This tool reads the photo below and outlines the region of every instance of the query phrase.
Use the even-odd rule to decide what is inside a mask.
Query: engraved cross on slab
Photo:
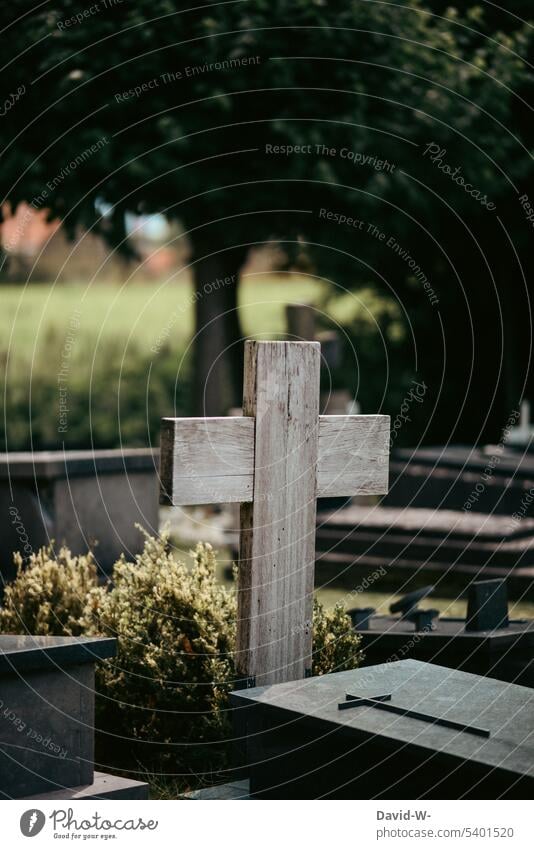
[[[316,509],[316,497],[385,494],[388,486],[389,416],[377,415],[319,416],[320,344],[313,342],[247,342],[245,348],[243,416],[223,418],[167,418],[162,420],[161,447],[161,504],[182,505],[241,502],[238,602],[237,665],[240,674],[252,687],[303,678],[311,671]]]
[[[486,729],[464,723],[454,720],[450,720],[445,717],[438,717],[411,709],[402,707],[391,703],[392,695],[390,694],[379,695],[370,697],[364,697],[347,693],[346,696],[346,701],[338,704],[338,710],[344,710],[363,706],[370,707],[403,716],[421,720],[428,723],[442,726],[478,736],[489,738],[490,732]]]

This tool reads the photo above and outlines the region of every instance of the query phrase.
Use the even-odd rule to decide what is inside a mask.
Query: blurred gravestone
[[[142,550],[143,537],[136,526],[137,522],[154,534],[158,529],[158,497],[157,452],[150,449],[118,449],[113,450],[79,451],[20,452],[0,454],[0,511],[7,518],[0,541],[0,573],[4,582],[14,577],[13,552],[20,551],[24,559],[54,539],[56,547],[65,543],[74,554],[82,554],[93,548],[97,563],[104,573],[108,573],[122,552],[131,557]]]
[[[469,589],[466,629],[468,631],[481,631],[507,628],[509,624],[508,613],[508,604],[506,584],[505,579],[490,579],[475,582]]]

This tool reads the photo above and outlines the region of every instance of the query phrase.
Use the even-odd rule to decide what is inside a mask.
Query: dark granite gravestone
[[[117,641],[106,638],[88,638],[20,636],[0,635],[0,798],[143,798],[147,798],[147,784],[94,772],[94,663],[115,654]]]
[[[527,686],[534,687],[534,620],[509,619],[505,580],[476,581],[469,587],[467,619],[444,617],[438,617],[438,611],[419,609],[417,602],[405,611],[402,600],[390,608],[392,612],[402,612],[401,616],[378,616],[368,609],[348,611],[355,629],[361,637],[364,654],[363,664],[367,666],[412,658]],[[420,591],[426,597],[433,586]]]
[[[231,696],[238,738],[246,741],[246,761],[250,778],[251,798],[305,799],[320,798],[360,799],[481,798],[531,798],[534,791],[534,693],[526,688],[412,660],[405,661],[235,692]],[[395,713],[362,703],[340,710],[350,694],[364,700],[387,694]],[[451,721],[457,727],[446,727],[435,720]],[[406,715],[404,711],[415,712],[421,716]]]
[[[13,551],[20,551],[24,559],[53,540],[58,547],[65,542],[74,554],[84,554],[92,547],[99,567],[105,572],[109,571],[122,552],[133,555],[141,551],[144,538],[135,523],[141,523],[149,532],[158,528],[158,452],[148,449],[118,449],[89,451],[14,452],[0,455],[0,513],[5,519],[0,540],[0,576],[5,582],[14,578]]]

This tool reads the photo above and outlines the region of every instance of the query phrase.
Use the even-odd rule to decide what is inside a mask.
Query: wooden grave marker
[[[172,505],[241,502],[241,518],[238,600],[237,669],[250,686],[271,684],[306,677],[311,671],[316,509],[316,497],[382,494],[388,490],[389,416],[379,415],[319,416],[320,344],[315,342],[246,342],[245,349],[243,416],[222,418],[166,418],[162,420],[161,446],[161,504]]]

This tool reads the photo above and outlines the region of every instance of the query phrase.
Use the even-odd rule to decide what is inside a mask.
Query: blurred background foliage
[[[251,246],[271,246],[270,271],[287,273],[278,288],[267,278],[280,302],[305,299],[293,286],[297,272],[310,281],[323,281],[311,299],[325,313],[324,326],[340,323],[345,339],[345,354],[332,382],[355,391],[364,411],[394,413],[414,376],[428,385],[424,413],[401,440],[494,442],[521,396],[532,397],[530,281],[525,272],[532,232],[518,198],[526,192],[532,200],[532,29],[530,4],[517,0],[506,6],[407,0],[402,5],[354,0],[238,0],[186,10],[171,0],[111,4],[67,27],[64,22],[85,9],[84,3],[16,1],[0,8],[0,27],[6,28],[0,102],[22,92],[0,121],[4,219],[24,203],[62,224],[60,231],[74,240],[70,250],[80,253],[89,233],[112,248],[117,281],[131,280],[132,266],[176,248],[178,261],[160,289],[139,269],[116,304],[116,284],[108,284],[109,318],[96,309],[103,327],[90,333],[93,309],[103,292],[94,282],[112,261],[105,253],[91,275],[69,371],[69,429],[57,434],[57,375],[70,315],[43,302],[38,321],[25,331],[24,317],[40,280],[37,263],[27,263],[23,289],[0,291],[9,319],[4,350],[8,448],[142,444],[155,440],[159,418],[170,411],[221,413],[240,402],[243,333],[284,333],[282,314],[264,312],[261,293],[250,299],[261,325],[249,319],[242,289],[258,281],[247,277]],[[225,277],[233,280],[180,311],[156,355],[142,342],[149,330],[156,339],[168,320],[144,310],[155,296],[173,314],[172,301]],[[430,143],[445,151],[442,159],[495,205],[494,212],[481,205],[424,154]],[[435,305],[400,254],[368,232],[373,224],[422,268],[439,300]],[[169,225],[158,243],[137,234],[131,224],[162,219]],[[362,230],[321,216],[321,208],[360,219]],[[268,145],[307,145],[312,152],[288,155],[269,153]],[[1,274],[8,282],[15,260],[8,239]],[[59,263],[55,290],[72,290]],[[345,149],[371,158],[357,165],[339,152]],[[372,167],[372,158],[395,167]],[[231,68],[209,66],[232,60]]]

